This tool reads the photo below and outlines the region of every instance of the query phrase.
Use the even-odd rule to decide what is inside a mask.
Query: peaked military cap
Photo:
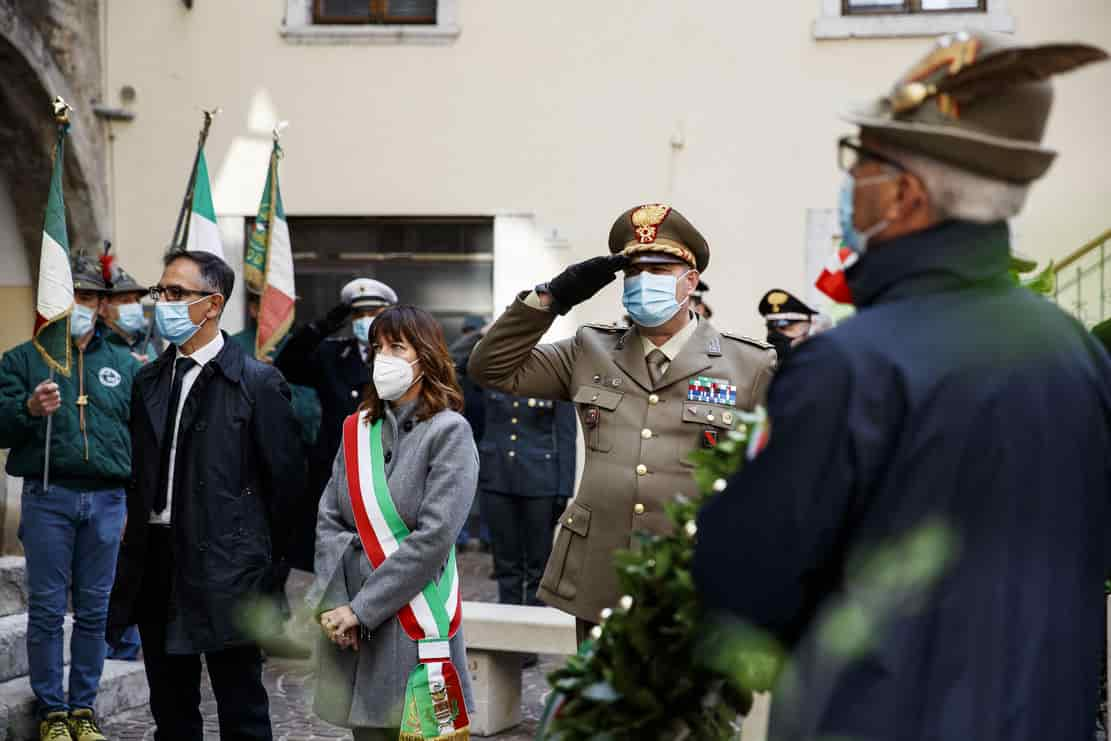
[[[377,280],[366,278],[360,278],[351,281],[345,285],[341,291],[341,301],[348,304],[354,309],[381,307],[396,304],[398,300],[396,293],[387,285]]]
[[[768,321],[780,320],[797,321],[809,321],[812,316],[819,313],[790,293],[781,289],[774,289],[765,294],[759,304],[758,311]]]
[[[609,234],[609,249],[612,254],[623,254],[631,258],[631,264],[658,263],[682,263],[701,271],[706,270],[711,252],[705,239],[685,217],[669,205],[656,203],[636,206],[626,211],[614,223]]]
[[[71,272],[74,290],[104,292],[108,289],[102,274],[101,265],[95,260],[88,257],[83,253],[77,253],[71,259]]]
[[[942,36],[928,54],[897,80],[889,95],[845,112],[843,118],[880,140],[991,178],[1023,184],[1039,179],[1048,169],[1057,153],[1041,145],[1054,97],[1050,77],[1108,57],[1102,49],[1082,44],[1052,44],[1023,47],[1007,36],[977,30]]]

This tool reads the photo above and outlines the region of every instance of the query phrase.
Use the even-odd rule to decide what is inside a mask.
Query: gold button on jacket
[[[642,340],[635,329],[605,325],[585,325],[573,337],[550,344],[537,345],[556,317],[553,313],[527,306],[520,297],[494,324],[472,354],[467,373],[478,383],[520,396],[575,402],[587,449],[580,489],[563,517],[538,594],[547,603],[588,621],[597,621],[601,609],[614,606],[619,598],[613,551],[630,547],[633,528],[664,533],[670,528],[663,505],[678,492],[693,496],[697,492],[688,455],[703,444],[705,429],[728,430],[725,411],[750,410],[763,401],[774,368],[775,352],[762,342],[720,332],[703,319],[656,386],[649,379]],[[737,387],[736,408],[687,400],[689,380],[701,376],[727,380]],[[650,475],[638,475],[638,466],[643,466]]]

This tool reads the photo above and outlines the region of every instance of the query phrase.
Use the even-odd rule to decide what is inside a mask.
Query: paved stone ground
[[[265,666],[264,680],[269,693],[275,738],[285,741],[310,741],[316,739],[351,739],[349,731],[323,722],[312,714],[313,679],[311,663],[270,659]],[[539,666],[525,671],[523,693],[523,723],[515,728],[493,737],[501,741],[528,741],[533,739],[547,688],[545,675],[559,666],[561,658],[543,656]],[[459,562],[464,600],[496,601],[496,586],[489,576],[493,565],[489,555],[477,553],[460,553]],[[153,739],[153,724],[148,708],[144,707],[117,716],[104,723],[102,731],[113,741],[137,741],[141,739]],[[205,720],[205,738],[211,741],[219,738],[216,716],[216,704],[206,677],[203,673],[202,710]],[[292,598],[304,593],[309,579],[307,574],[295,573],[290,582],[289,590]]]

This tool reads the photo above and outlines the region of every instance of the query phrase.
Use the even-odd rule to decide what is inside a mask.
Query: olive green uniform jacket
[[[585,466],[578,494],[561,517],[553,549],[538,594],[547,603],[587,621],[598,622],[601,609],[613,606],[619,598],[613,551],[630,547],[632,532],[639,530],[661,533],[671,529],[663,506],[677,494],[694,495],[696,488],[688,455],[717,435],[737,426],[739,410],[750,410],[762,402],[775,365],[775,351],[764,343],[719,332],[703,319],[657,384],[651,383],[641,337],[634,328],[599,325],[582,326],[573,338],[538,346],[556,315],[526,305],[521,296],[494,324],[472,354],[467,372],[477,383],[517,395],[575,402],[585,439]],[[726,380],[736,387],[736,406],[688,400],[689,383],[700,377]]]
[[[83,352],[71,343],[70,375],[54,374],[61,398],[61,407],[53,414],[50,483],[78,491],[92,491],[125,486],[131,476],[131,447],[128,423],[133,378],[140,366],[125,347],[106,341],[107,329],[98,325],[97,333]],[[38,384],[50,377],[50,370],[31,341],[7,350],[0,362],[0,448],[10,448],[6,469],[8,475],[42,480],[45,454],[46,417],[31,417],[26,402]],[[86,397],[84,430],[82,429],[80,407],[77,403],[83,393]]]

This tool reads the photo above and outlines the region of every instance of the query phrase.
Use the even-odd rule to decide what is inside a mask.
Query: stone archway
[[[34,3],[0,0],[0,95],[0,170],[10,186],[23,245],[33,273],[37,274],[43,213],[48,187],[55,133],[50,116],[50,102],[54,95],[61,95],[75,107],[67,144],[64,185],[70,241],[73,248],[94,248],[108,235],[109,219],[104,129],[92,111],[92,102],[100,96],[99,2],[84,0],[40,0]]]

